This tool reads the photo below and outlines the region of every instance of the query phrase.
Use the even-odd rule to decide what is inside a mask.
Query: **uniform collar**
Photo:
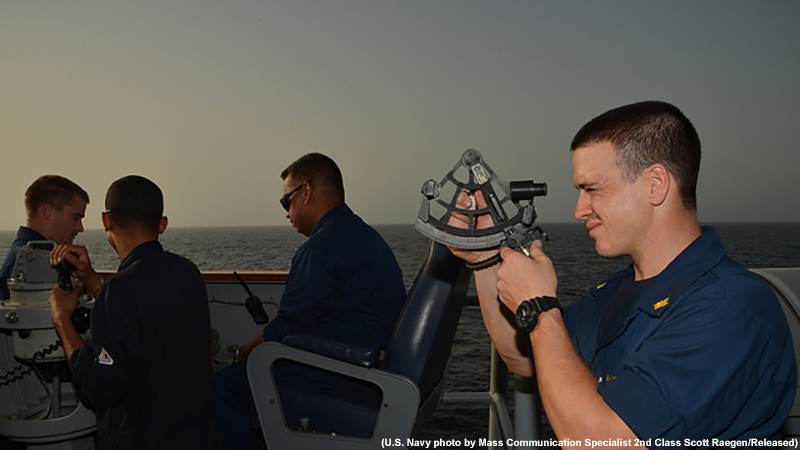
[[[657,276],[657,280],[640,295],[636,305],[638,309],[653,317],[659,317],[671,306],[690,284],[716,266],[726,254],[726,250],[713,228],[705,226],[701,228],[702,234],[685,249]],[[597,296],[602,295],[608,292],[614,293],[623,279],[633,279],[634,272],[632,265],[624,270],[615,274],[603,283],[592,290],[592,295]]]
[[[717,265],[726,253],[726,249],[715,232],[711,227],[701,227],[702,234],[694,241],[658,275],[658,281],[644,292],[638,303],[638,308],[644,312],[654,317],[660,317],[678,297],[682,295],[689,285]]]
[[[317,223],[314,227],[311,234],[310,233],[309,238],[313,236],[321,229],[338,218],[342,217],[346,215],[351,215],[353,214],[351,210],[345,203],[341,203],[327,212]]]
[[[162,246],[158,240],[152,240],[143,243],[134,248],[125,258],[120,265],[118,271],[120,271],[130,266],[138,260],[153,254],[159,253],[164,251]]]
[[[49,240],[38,232],[28,227],[24,226],[20,226],[17,233],[17,239],[22,241],[26,241],[26,242],[30,241]]]

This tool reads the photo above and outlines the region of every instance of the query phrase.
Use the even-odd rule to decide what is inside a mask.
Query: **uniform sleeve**
[[[13,258],[10,263],[9,260],[8,255],[2,267],[2,273],[0,273],[0,300],[8,300],[10,297],[10,292],[7,286],[7,280],[11,277],[11,273],[13,262]]]
[[[143,353],[143,324],[131,291],[123,282],[112,278],[106,283],[92,312],[90,334],[83,346],[71,355],[70,364],[77,389],[96,406],[110,406],[120,403],[130,390]]]
[[[622,371],[611,380],[600,383],[598,390],[605,400],[640,438],[662,438],[674,440],[693,439],[712,436],[725,437],[725,433],[735,421],[751,422],[737,429],[753,429],[769,418],[764,415],[775,415],[784,393],[777,385],[782,383],[779,371],[781,350],[776,351],[772,335],[775,324],[769,322],[770,317],[754,314],[753,304],[768,301],[763,290],[732,289],[720,282],[703,287],[684,300],[673,305],[674,310],[661,323],[653,322],[659,329],[626,358]],[[757,412],[750,418],[745,410]],[[768,436],[770,431],[762,430]]]
[[[309,247],[303,246],[298,250],[293,258],[291,270],[287,278],[285,290],[281,298],[280,307],[276,318],[265,327],[263,337],[265,341],[279,341],[288,335],[312,333],[316,330],[321,316],[325,310],[325,302],[329,299],[336,286],[336,264],[330,259]]]

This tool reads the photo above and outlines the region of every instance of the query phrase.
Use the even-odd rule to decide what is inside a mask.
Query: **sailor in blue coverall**
[[[341,340],[385,347],[406,297],[401,271],[393,253],[378,232],[361,220],[345,203],[340,171],[334,162],[324,155],[313,153],[304,156],[288,167],[281,176],[284,180],[284,195],[281,201],[293,226],[308,238],[294,255],[277,316],[264,329],[263,333],[240,350],[238,362],[214,375],[214,402],[228,449],[247,449],[254,445],[256,434],[251,428],[252,399],[246,373],[246,358],[255,346],[266,341],[280,342],[286,336],[300,334],[330,337]],[[289,382],[320,388],[332,388],[350,383],[346,378],[293,365],[275,369],[279,391],[282,383]],[[264,374],[264,382],[268,382],[269,374]]]
[[[702,234],[659,275],[647,280],[635,281],[632,267],[615,274],[564,310],[564,321],[578,353],[599,381],[598,392],[639,437],[659,437],[672,441],[712,436],[727,441],[763,437],[776,438],[792,404],[796,375],[792,343],[783,313],[772,290],[761,280],[725,255],[725,249],[712,228],[705,228]]]
[[[0,273],[0,301],[10,299],[10,293],[7,286],[8,279],[12,277],[12,273],[16,259],[14,250],[25,245],[29,242],[46,240],[53,241],[57,244],[71,244],[76,235],[84,230],[82,221],[89,198],[87,193],[75,183],[63,177],[56,175],[45,175],[40,177],[29,186],[25,194],[26,220],[26,226],[20,226],[4,260]],[[45,244],[39,245],[35,243],[34,248],[46,250],[52,250],[52,245]]]
[[[536,376],[544,409],[556,435],[566,448],[594,444],[606,447],[642,445],[653,447],[705,447],[749,439],[757,446],[773,446],[794,400],[797,373],[789,328],[775,294],[755,276],[729,258],[713,230],[698,226],[696,188],[700,162],[700,140],[692,124],[679,109],[665,102],[648,101],[615,108],[587,122],[572,141],[575,186],[579,193],[574,216],[583,221],[600,257],[629,256],[632,266],[595,285],[591,292],[562,311],[556,296],[558,280],[552,263],[537,240],[530,248],[530,258],[508,248],[475,250],[452,249],[454,254],[483,269],[474,272],[485,324],[499,352],[511,371],[521,376]],[[478,217],[478,228],[492,226],[491,217]],[[466,208],[472,206],[469,197],[463,193],[458,200]],[[480,191],[475,196],[478,208],[486,206]],[[464,227],[463,218],[454,215],[451,224]]]
[[[97,417],[96,450],[129,449],[168,449],[187,448],[205,450],[221,448],[222,442],[215,423],[211,394],[210,321],[205,284],[200,272],[191,261],[164,250],[157,238],[167,227],[167,218],[162,216],[163,199],[160,189],[149,180],[138,176],[128,176],[114,182],[109,189],[102,219],[110,243],[122,260],[118,271],[105,282],[91,267],[86,248],[79,246],[59,246],[51,254],[51,262],[70,261],[76,268],[75,274],[81,283],[70,294],[54,287],[50,299],[53,321],[64,345],[76,389],[92,405]],[[91,319],[91,331],[85,342],[77,333],[70,319],[83,286],[97,298]]]

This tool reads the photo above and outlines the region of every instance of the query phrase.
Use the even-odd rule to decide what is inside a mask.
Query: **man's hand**
[[[97,274],[92,267],[90,259],[86,247],[77,245],[59,244],[51,251],[50,258],[50,264],[54,266],[59,264],[65,260],[73,264],[77,269],[72,274],[83,282]]]
[[[494,247],[489,249],[471,250],[449,247],[451,251],[455,256],[464,260],[470,263],[475,263],[483,261],[495,256],[498,252],[498,248]],[[466,192],[462,190],[457,199],[457,203],[461,209],[482,209],[487,207],[482,191],[478,190],[474,196],[474,202]],[[459,213],[453,212],[447,224],[457,228],[468,229],[468,216]],[[475,217],[476,223],[474,229],[485,229],[494,226],[494,222],[491,214],[487,213]]]
[[[541,240],[535,240],[529,249],[530,258],[507,247],[502,247],[500,251],[503,261],[497,272],[498,279],[497,286],[500,300],[514,313],[523,301],[540,296],[556,296],[557,286],[557,278],[552,262],[543,252]]]
[[[82,347],[84,342],[72,322],[72,315],[79,303],[79,297],[83,291],[83,285],[79,282],[71,292],[67,293],[57,286],[52,290],[49,299],[51,310],[51,316],[57,332],[62,342],[67,359],[71,359],[73,353]]]
[[[66,326],[72,326],[71,318],[79,303],[79,297],[83,291],[80,281],[71,292],[67,293],[58,286],[54,287],[50,294],[49,300],[51,311],[51,316],[54,324],[59,328]]]
[[[238,357],[236,361],[243,361],[247,359],[252,351],[259,345],[265,342],[263,337],[263,333],[260,333],[257,337],[250,342],[240,347],[238,354]]]
[[[484,322],[491,338],[498,352],[508,367],[513,373],[525,377],[533,376],[533,365],[530,341],[528,337],[519,333],[514,324],[514,314],[516,306],[510,309],[503,305],[498,295],[498,264],[486,269],[475,271],[474,278]],[[468,262],[473,263],[484,261],[498,254],[507,252],[512,258],[518,257],[528,259],[506,247],[476,250],[467,250],[450,247],[451,252],[456,256]],[[466,192],[461,192],[457,200],[461,209],[482,209],[486,207],[486,202],[481,191],[476,191],[475,196],[475,206]],[[476,229],[485,229],[495,225],[490,213],[486,213],[476,217]],[[454,212],[449,220],[448,225],[461,228],[468,228],[466,215],[460,214]]]
[[[57,246],[51,251],[50,258],[50,264],[54,266],[59,264],[63,261],[67,261],[74,265],[76,269],[72,274],[85,285],[90,296],[96,297],[102,285],[103,281],[102,277],[92,268],[90,259],[88,254],[88,250],[83,246],[62,244]]]

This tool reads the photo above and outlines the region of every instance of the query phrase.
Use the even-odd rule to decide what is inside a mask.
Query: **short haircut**
[[[646,168],[657,163],[663,164],[669,173],[677,179],[684,205],[691,210],[696,210],[696,189],[701,157],[701,145],[697,131],[687,117],[676,107],[668,103],[659,101],[644,101],[613,109],[593,119],[584,125],[575,136],[571,145],[571,151],[590,145],[609,141],[615,148],[615,160],[626,182],[632,182]]]
[[[113,182],[106,193],[105,204],[106,210],[117,225],[126,230],[138,228],[148,231],[157,231],[163,214],[163,197],[162,192],[156,184],[146,178],[136,175],[130,175]]]
[[[27,213],[30,218],[35,214],[35,212],[42,204],[49,203],[58,211],[73,201],[76,195],[88,204],[89,202],[89,196],[84,190],[75,183],[64,177],[57,175],[43,175],[33,182],[28,188],[25,193],[25,204]]]
[[[330,188],[340,201],[344,202],[344,189],[342,175],[340,170],[337,165],[331,158],[319,153],[310,153],[303,156],[288,166],[280,175],[283,180],[290,176],[295,181],[303,182],[309,180],[314,180],[314,182],[326,185]]]

